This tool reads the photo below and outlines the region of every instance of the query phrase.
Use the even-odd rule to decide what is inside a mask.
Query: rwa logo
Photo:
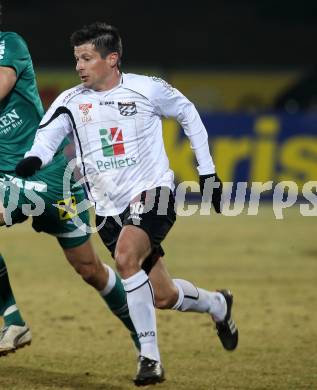
[[[116,169],[120,168],[129,167],[137,164],[137,160],[135,156],[129,157],[125,156],[126,152],[124,142],[123,134],[123,130],[117,127],[106,129],[99,129],[99,131],[103,156],[109,158],[105,161],[99,160],[96,161],[98,168],[99,172],[104,172],[110,169]]]
[[[116,127],[108,129],[100,129],[100,134],[102,146],[103,154],[105,157],[123,155],[125,154],[124,142],[123,141],[122,129],[120,129]]]

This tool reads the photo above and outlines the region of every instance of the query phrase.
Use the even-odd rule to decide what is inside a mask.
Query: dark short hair
[[[72,33],[70,40],[72,47],[81,45],[85,43],[90,43],[94,45],[96,50],[100,53],[101,57],[104,58],[110,53],[117,52],[119,56],[118,66],[120,65],[120,61],[122,54],[122,45],[121,38],[118,31],[115,27],[103,22],[96,22],[89,25],[86,25],[82,28]]]

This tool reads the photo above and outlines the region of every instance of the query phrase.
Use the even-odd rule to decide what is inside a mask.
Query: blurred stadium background
[[[124,48],[123,71],[161,76],[192,100],[201,114],[210,136],[210,142],[218,172],[224,181],[272,181],[293,180],[301,187],[306,181],[317,181],[317,1],[272,1],[231,0],[202,2],[162,1],[155,3],[140,1],[101,2],[96,0],[47,2],[31,0],[8,0],[4,2],[4,30],[19,32],[26,40],[32,55],[42,99],[46,108],[60,92],[78,83],[69,37],[73,30],[96,20],[105,21],[118,27],[122,35]],[[230,356],[223,354],[214,337],[211,356],[204,340],[209,337],[209,323],[189,314],[186,325],[181,315],[160,312],[159,319],[163,357],[166,361],[169,382],[159,387],[170,389],[317,389],[316,314],[317,257],[316,236],[316,216],[311,218],[301,216],[296,205],[288,212],[284,221],[276,221],[268,201],[257,218],[244,215],[234,218],[217,216],[207,217],[180,218],[166,244],[172,274],[190,278],[204,287],[230,285],[237,297],[236,315],[241,329],[241,349]],[[127,389],[134,366],[129,358],[124,376],[114,361],[126,361],[125,348],[129,348],[128,340],[124,340],[119,352],[116,337],[111,337],[112,332],[124,332],[110,316],[104,316],[100,306],[101,320],[94,309],[82,303],[95,298],[90,290],[79,282],[71,271],[66,271],[62,259],[55,262],[55,257],[61,257],[54,242],[43,235],[34,235],[27,224],[1,233],[1,250],[7,258],[18,299],[34,329],[34,345],[0,364],[0,385],[12,389]],[[166,120],[165,127],[166,148],[179,181],[196,180],[195,163],[188,143],[177,123]],[[34,243],[28,254],[17,246],[30,240]],[[105,349],[94,340],[105,336]],[[99,252],[104,256],[104,251],[96,237]],[[36,300],[29,290],[30,284],[36,293]],[[104,322],[110,335],[101,331]],[[72,360],[78,364],[64,368]],[[78,287],[78,298],[73,296]],[[47,278],[48,291],[43,279]]]
[[[27,41],[32,55],[43,102],[46,108],[60,92],[78,83],[69,37],[72,32],[84,24],[97,20],[104,20],[118,27],[122,35],[124,48],[123,71],[151,74],[163,77],[193,101],[202,114],[211,139],[213,154],[219,173],[224,181],[268,181],[294,180],[300,185],[317,177],[316,155],[317,151],[316,135],[317,111],[317,54],[314,41],[317,36],[317,6],[315,1],[272,0],[264,1],[233,0],[191,3],[161,1],[154,6],[145,1],[108,3],[97,1],[56,1],[53,5],[33,0],[23,1],[11,0],[3,2],[5,6],[5,29],[18,31]],[[193,180],[196,176],[187,141],[176,124],[170,124],[166,134],[172,133],[172,142],[166,143],[170,158],[179,180]],[[175,153],[172,148],[175,139],[179,142]]]

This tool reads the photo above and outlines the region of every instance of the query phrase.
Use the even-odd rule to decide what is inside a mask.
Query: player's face
[[[112,82],[113,78],[117,76],[118,70],[116,65],[118,60],[118,53],[110,53],[106,58],[102,58],[99,52],[95,50],[94,44],[86,43],[79,46],[75,46],[74,50],[74,54],[76,61],[76,69],[82,82],[85,87],[92,89],[96,91],[101,91],[107,89]]]

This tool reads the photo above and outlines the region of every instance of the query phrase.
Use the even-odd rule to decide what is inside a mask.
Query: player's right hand
[[[33,156],[29,156],[20,161],[17,165],[15,169],[16,174],[22,178],[26,178],[35,174],[35,172],[39,170],[40,169],[42,165],[42,161],[40,158]]]

